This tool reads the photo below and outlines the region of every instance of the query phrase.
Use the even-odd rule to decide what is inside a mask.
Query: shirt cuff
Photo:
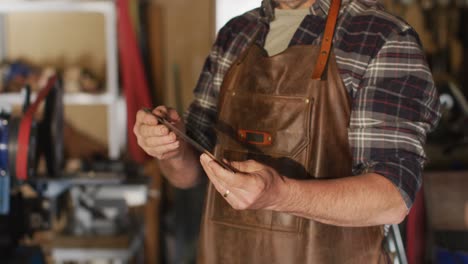
[[[420,188],[422,183],[422,178],[421,173],[422,169],[419,161],[415,159],[412,160],[408,159],[396,159],[389,162],[388,157],[386,161],[378,161],[370,162],[364,171],[367,173],[375,173],[381,175],[389,180],[393,183],[400,193],[408,209],[411,209],[416,195]]]

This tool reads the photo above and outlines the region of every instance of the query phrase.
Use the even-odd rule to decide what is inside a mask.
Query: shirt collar
[[[314,4],[310,7],[310,12],[312,15],[319,16],[323,18],[326,18],[331,4],[331,0],[316,0]],[[344,10],[344,6],[348,4],[351,0],[341,0],[341,5],[339,15],[341,15]]]
[[[328,15],[328,11],[330,7],[331,3],[331,0],[316,0],[313,5],[309,8],[310,12],[310,15],[318,16],[324,18],[322,19],[326,19]],[[341,5],[339,13],[339,16],[341,16],[345,9],[345,5],[346,6],[353,0],[341,0]],[[267,16],[263,15],[261,15],[259,21],[266,25],[269,25],[270,20]],[[274,12],[274,10],[271,11]]]

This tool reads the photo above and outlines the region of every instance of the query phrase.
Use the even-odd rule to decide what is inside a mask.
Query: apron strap
[[[324,35],[322,41],[319,55],[312,75],[312,79],[316,80],[320,80],[326,67],[330,54],[331,47],[335,29],[338,16],[341,4],[341,0],[331,0],[331,4],[329,9],[328,16],[326,23]]]

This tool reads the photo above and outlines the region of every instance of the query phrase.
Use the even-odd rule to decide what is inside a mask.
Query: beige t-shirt
[[[264,48],[268,52],[269,56],[273,56],[285,50],[288,46],[294,34],[297,30],[306,15],[310,14],[310,10],[307,8],[302,9],[294,9],[290,10],[280,9],[275,9],[275,19],[270,22],[270,29],[266,39]]]

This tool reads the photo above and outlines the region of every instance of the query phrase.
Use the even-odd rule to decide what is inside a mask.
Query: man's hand
[[[198,154],[183,140],[178,139],[174,132],[171,132],[164,124],[159,124],[156,117],[150,113],[141,110],[137,113],[136,122],[134,126],[134,133],[137,137],[139,146],[148,154],[158,159],[160,168],[164,176],[176,187],[185,189],[195,186],[201,178],[201,168],[198,159]],[[185,131],[184,124],[179,114],[174,109],[164,106],[159,106],[151,112],[156,115],[164,118],[173,124],[182,131]]]
[[[265,209],[274,210],[280,190],[284,185],[280,175],[273,169],[267,166],[252,160],[241,162],[231,162],[231,165],[241,172],[234,173],[224,169],[215,161],[211,159],[207,154],[202,154],[200,160],[202,165],[206,173],[217,190],[227,201],[233,208],[238,210],[253,209]]]
[[[160,160],[174,159],[182,156],[184,147],[185,144],[181,144],[174,133],[169,130],[166,126],[159,124],[156,117],[151,114],[141,110],[137,114],[133,131],[137,138],[139,146],[148,154]],[[174,109],[163,106],[159,106],[152,111],[156,115],[167,119],[183,131],[184,125],[178,113]]]
[[[403,200],[397,189],[389,180],[377,174],[371,173],[350,177],[322,180],[298,180],[282,177],[273,169],[254,161],[236,162],[230,164],[241,172],[233,173],[226,170],[206,155],[202,155],[200,159],[203,167],[217,191],[222,195],[233,208],[238,210],[253,209],[265,209],[289,213],[331,225],[344,226],[368,226],[386,224],[400,223],[406,215],[407,209]]]

